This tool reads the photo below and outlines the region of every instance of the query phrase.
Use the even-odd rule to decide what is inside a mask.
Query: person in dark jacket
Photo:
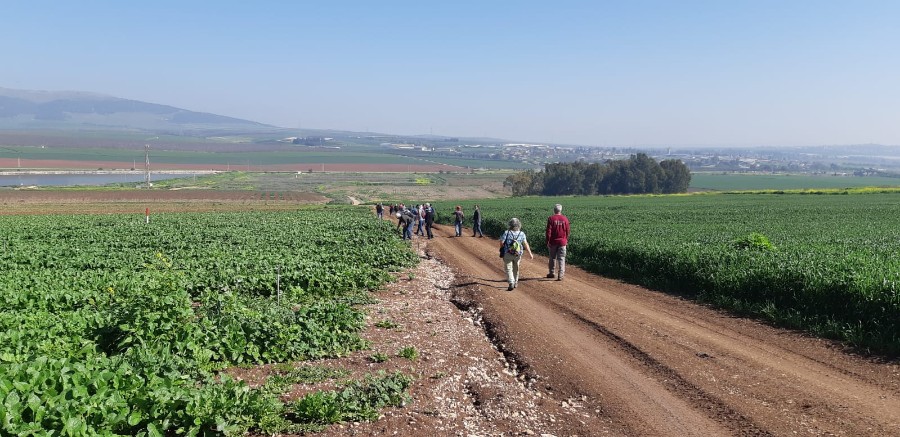
[[[435,211],[433,207],[431,207],[430,203],[426,203],[424,210],[425,212],[424,216],[425,218],[425,227],[428,240],[433,238],[432,228],[435,218]]]
[[[481,226],[482,219],[480,210],[478,205],[474,205],[473,218],[473,238],[477,234],[480,239],[484,237]]]
[[[413,239],[411,234],[413,219],[412,215],[409,210],[404,209],[396,214],[398,221],[397,229],[401,232],[402,239]]]
[[[410,240],[412,239],[414,225],[417,220],[414,213],[408,208],[404,208],[402,215],[406,216],[406,225],[404,233],[404,238]]]

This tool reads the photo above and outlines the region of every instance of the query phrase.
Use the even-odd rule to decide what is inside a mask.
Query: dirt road
[[[590,274],[571,266],[562,282],[546,278],[548,260],[542,256],[523,260],[519,287],[512,292],[506,291],[505,271],[496,251],[500,243],[490,238],[453,237],[452,227],[440,226],[427,251],[453,267],[457,274],[457,301],[481,309],[487,328],[502,351],[514,360],[537,389],[556,399],[582,399],[586,410],[594,413],[583,425],[571,428],[571,434],[593,434],[592,430],[628,435],[690,436],[731,435],[820,435],[877,436],[900,435],[900,364],[882,363],[850,354],[833,343],[724,314],[678,298]],[[529,233],[529,239],[543,238],[540,231]]]

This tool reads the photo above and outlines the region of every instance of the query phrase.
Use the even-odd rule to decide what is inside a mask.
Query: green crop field
[[[373,419],[383,405],[400,405],[411,378],[402,374],[378,374],[346,383],[340,391],[315,392],[288,404],[279,399],[292,380],[340,377],[313,366],[294,368],[254,389],[220,371],[228,366],[293,361],[343,355],[367,346],[359,335],[365,316],[355,304],[369,300],[365,292],[394,278],[390,273],[414,264],[416,257],[396,237],[388,223],[372,219],[370,212],[359,208],[319,207],[291,212],[266,212],[157,214],[149,225],[138,215],[0,216],[0,431],[0,435],[42,435],[52,429],[63,435],[189,435],[297,432],[335,421]]]
[[[546,253],[543,234],[547,216],[556,202],[564,204],[564,213],[572,220],[572,235],[568,249],[569,261],[595,273],[612,276],[659,289],[696,297],[702,301],[826,337],[840,339],[871,351],[893,355],[900,354],[900,242],[900,194],[825,195],[771,194],[549,198],[533,197],[478,201],[485,218],[484,229],[496,237],[510,217],[519,217],[533,247]],[[455,202],[435,203],[440,219],[448,220]],[[471,211],[470,201],[461,205]]]
[[[763,174],[752,174],[692,173],[690,189],[699,190],[731,191],[750,190],[786,190],[809,189],[834,189],[875,186],[884,187],[900,187],[900,178],[867,176],[863,177],[849,176],[816,175],[798,174],[794,175],[782,174],[769,175]]]
[[[522,170],[536,168],[539,166],[516,161],[496,160],[473,159],[445,157],[437,156],[435,157],[423,158],[430,162],[439,163],[463,167],[474,168],[497,169],[509,169]]]

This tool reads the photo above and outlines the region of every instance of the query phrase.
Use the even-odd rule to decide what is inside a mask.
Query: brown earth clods
[[[0,190],[0,215],[41,214],[101,214],[105,213],[128,214],[145,214],[149,208],[151,214],[163,212],[191,212],[292,209],[305,204],[327,203],[331,200],[318,194],[303,192],[228,191],[198,189],[194,190],[49,190],[17,190]]]

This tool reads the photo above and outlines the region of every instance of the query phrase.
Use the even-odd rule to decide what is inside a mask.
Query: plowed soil
[[[498,242],[490,238],[453,237],[450,227],[440,227],[434,240],[428,240],[428,252],[454,268],[455,301],[479,309],[487,330],[496,345],[546,399],[582,399],[583,411],[593,412],[572,427],[556,425],[554,431],[568,436],[601,434],[671,436],[750,435],[815,435],[876,436],[900,435],[900,364],[858,356],[834,343],[733,316],[675,297],[601,277],[570,266],[564,280],[547,279],[547,257],[523,258],[518,288],[508,292],[504,268],[497,254]],[[539,232],[528,237],[544,238]]]
[[[314,193],[288,191],[271,192],[263,191],[176,190],[46,190],[0,190],[0,215],[45,214],[103,214],[107,213],[134,214],[169,212],[193,212],[293,209],[300,205],[318,203],[327,203],[329,199]]]

